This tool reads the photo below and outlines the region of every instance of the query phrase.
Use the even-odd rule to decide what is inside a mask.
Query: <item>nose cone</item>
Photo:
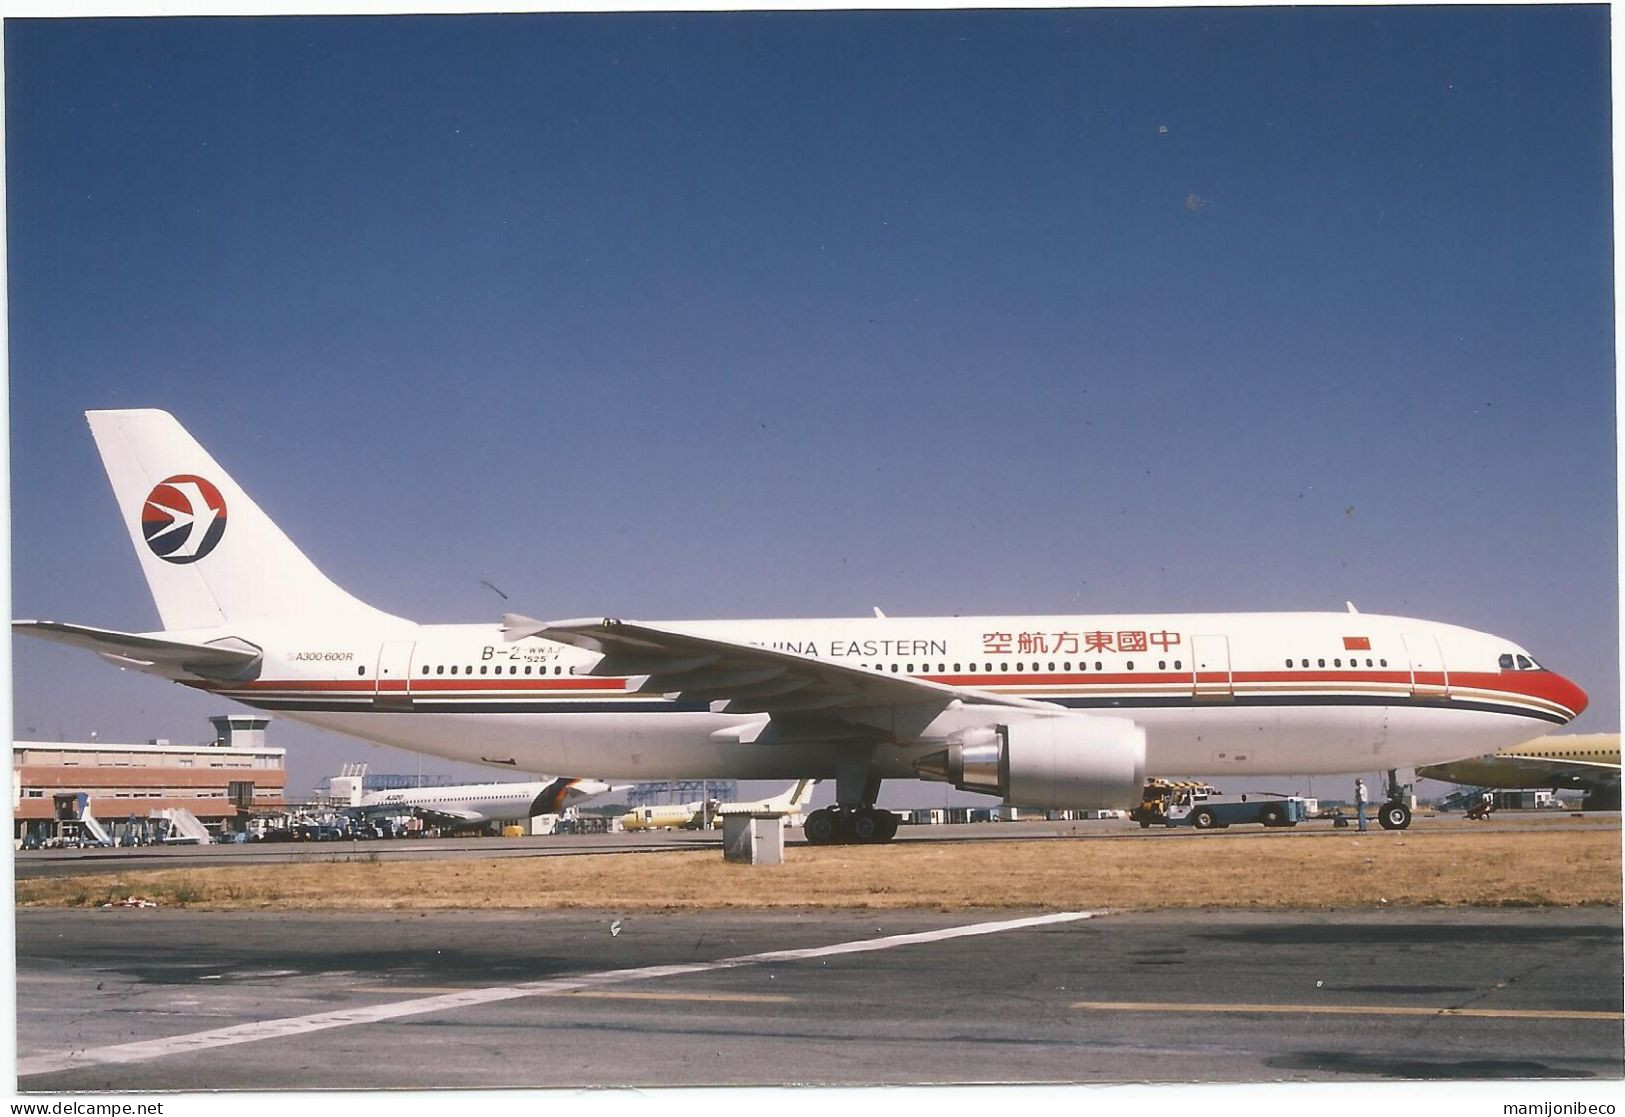
[[[1566,677],[1554,674],[1553,680],[1556,700],[1572,712],[1571,721],[1578,717],[1589,705],[1589,700],[1585,690]]]

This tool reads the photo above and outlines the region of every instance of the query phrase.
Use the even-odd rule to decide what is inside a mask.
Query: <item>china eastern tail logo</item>
[[[175,475],[156,485],[148,495],[142,511],[142,531],[149,548],[159,557],[169,562],[181,564],[195,562],[211,552],[224,534],[226,526],[226,508],[218,489],[208,481],[195,475]]]

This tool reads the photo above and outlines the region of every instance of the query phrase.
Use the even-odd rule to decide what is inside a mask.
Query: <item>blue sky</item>
[[[1454,622],[1514,638],[1589,689],[1594,704],[1574,730],[1619,729],[1608,8],[1406,8],[6,21],[5,39],[14,614],[137,629],[157,624],[80,413],[90,407],[161,406],[174,412],[334,580],[385,609],[429,621],[604,615],[659,618],[912,614],[1360,608]],[[219,705],[62,648],[15,646],[15,726],[23,737],[200,738]],[[418,759],[276,722],[297,792],[349,759],[412,772]]]

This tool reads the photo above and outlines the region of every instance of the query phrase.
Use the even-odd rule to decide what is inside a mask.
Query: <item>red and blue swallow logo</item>
[[[195,562],[209,554],[217,545],[225,532],[227,517],[225,503],[218,490],[211,482],[195,475],[174,475],[161,482],[150,491],[142,510],[142,531],[149,548],[159,557],[169,562],[183,564]]]

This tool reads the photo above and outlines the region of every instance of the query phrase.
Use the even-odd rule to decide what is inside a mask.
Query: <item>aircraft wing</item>
[[[436,807],[412,806],[407,808],[410,812],[418,815],[427,821],[441,823],[477,823],[487,821],[489,816],[474,812]]]
[[[437,825],[456,824],[470,824],[488,821],[492,816],[471,811],[442,807],[398,802],[365,804],[353,809],[358,811],[364,816],[397,816],[411,814]]]
[[[119,665],[168,677],[191,675],[214,679],[241,680],[258,675],[262,654],[258,647],[235,638],[207,643],[191,643],[138,634],[49,621],[21,620],[11,624],[14,632],[88,649]]]
[[[592,670],[595,675],[631,677],[637,691],[710,702],[715,712],[818,716],[893,732],[897,726],[896,710],[909,706],[924,712],[940,711],[955,703],[1023,708],[1053,714],[1063,710],[1054,704],[928,681],[917,677],[870,671],[784,652],[617,619],[544,622],[516,615],[504,616],[504,636],[511,641],[537,636],[599,653],[605,658]]]

